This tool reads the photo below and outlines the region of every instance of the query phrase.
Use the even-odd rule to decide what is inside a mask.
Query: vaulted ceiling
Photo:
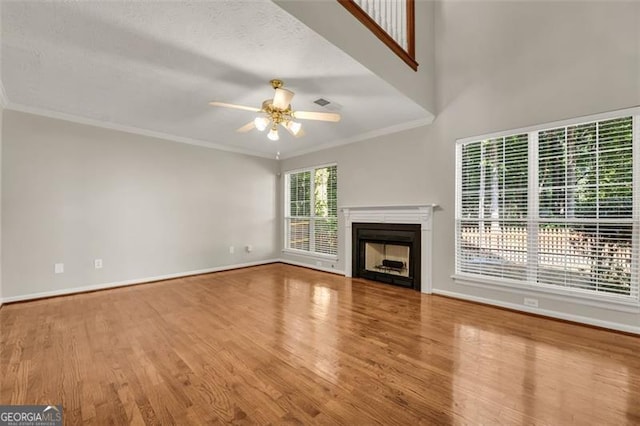
[[[1,4],[2,22],[2,80],[9,103],[8,108],[88,121],[108,126],[164,136],[173,139],[270,157],[280,153],[283,157],[356,140],[425,119],[425,110],[269,0],[231,1],[208,2],[165,1],[74,2],[6,1]],[[303,121],[306,136],[295,139],[283,131],[279,141],[269,141],[264,133],[256,131],[240,134],[234,130],[256,117],[252,112],[209,107],[208,102],[214,100],[258,107],[274,94],[268,82],[273,78],[283,79],[287,88],[297,93],[291,104],[298,110],[328,111],[312,102],[320,97],[329,100],[342,116],[340,123]]]

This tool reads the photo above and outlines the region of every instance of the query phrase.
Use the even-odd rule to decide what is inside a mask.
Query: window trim
[[[507,284],[500,280],[489,277],[481,277],[476,275],[461,273],[457,273],[450,276],[458,284],[466,286],[477,287],[520,295],[545,297],[547,299],[555,300],[617,311],[633,313],[640,313],[640,303],[632,299],[626,298],[622,300],[617,299],[615,295],[608,295],[600,293],[594,294],[579,291],[575,292],[552,287],[535,286],[513,280]]]
[[[538,132],[555,128],[596,122],[628,116],[632,116],[633,144],[633,178],[632,185],[633,203],[631,221],[633,227],[631,283],[640,281],[640,106],[623,109],[540,124],[526,127],[461,138],[455,141],[455,180],[454,221],[457,223],[461,216],[461,202],[462,147],[468,143],[526,133],[528,137],[529,165],[532,158],[538,158]],[[524,293],[539,294],[547,298],[620,311],[636,313],[640,311],[640,288],[636,296],[627,296],[584,290],[576,288],[570,290],[550,285],[534,285],[530,283],[506,278],[498,278],[461,272],[457,270],[458,254],[460,250],[460,243],[457,232],[457,226],[454,226],[454,255],[455,271],[451,278],[458,284],[480,287],[520,294]],[[539,204],[537,189],[538,167],[528,167],[528,199],[527,226],[531,226],[536,220]],[[529,232],[528,239],[534,238],[533,233]],[[527,279],[531,278],[531,270]]]
[[[551,129],[557,127],[570,126],[579,124],[583,124],[610,119],[618,118],[623,115],[630,116],[640,115],[640,106],[622,109],[578,117],[550,122],[519,128],[515,128],[484,134],[460,138],[455,141],[456,145],[464,144],[480,140],[497,138],[501,137],[510,136],[516,133],[528,133]]]
[[[315,213],[309,217],[303,216],[292,216],[290,213],[290,206],[288,199],[289,186],[287,177],[291,174],[306,172],[311,172],[312,176],[316,169],[338,166],[337,162],[332,162],[289,170],[281,172],[284,178],[282,186],[283,190],[283,205],[284,209],[283,220],[283,243],[282,252],[294,255],[303,256],[313,258],[320,260],[338,260],[338,255],[327,254],[309,250],[309,251],[292,248],[288,247],[288,239],[287,220],[294,219],[316,219]],[[315,248],[315,238],[313,226],[310,224],[309,246]],[[315,184],[314,179],[311,179],[311,186],[310,193],[312,198],[315,191]],[[336,212],[336,220],[338,220],[338,215]],[[316,212],[312,208],[310,212]],[[340,245],[338,241],[338,250]],[[338,236],[339,239],[339,231]]]
[[[281,249],[283,253],[299,256],[307,257],[316,259],[321,260],[338,260],[338,255],[333,255],[322,253],[307,251],[298,249],[286,248]]]

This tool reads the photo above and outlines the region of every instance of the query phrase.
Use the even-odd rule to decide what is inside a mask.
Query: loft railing
[[[346,9],[368,28],[384,43],[409,65],[413,70],[417,70],[418,64],[415,59],[415,9],[414,0],[338,0]]]

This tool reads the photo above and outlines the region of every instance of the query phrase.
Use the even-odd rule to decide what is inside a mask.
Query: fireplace
[[[360,277],[421,291],[421,267],[420,263],[421,255],[421,226],[417,224],[358,223],[352,223],[353,250],[352,261],[352,276]]]
[[[421,205],[397,206],[369,206],[341,207],[344,220],[344,257],[345,277],[364,277],[407,287],[426,293],[432,293],[431,267],[432,249],[432,220],[435,204],[425,204]]]

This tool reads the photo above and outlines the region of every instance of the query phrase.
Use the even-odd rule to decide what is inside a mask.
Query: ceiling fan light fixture
[[[256,128],[260,131],[264,131],[268,127],[269,121],[269,119],[265,117],[256,117],[254,120],[254,124]]]
[[[273,127],[272,127],[267,136],[269,140],[275,141],[279,140],[279,135],[277,130],[275,126]]]
[[[300,131],[302,126],[301,123],[293,121],[289,121],[287,124],[288,129],[292,132],[294,136],[298,134]]]

